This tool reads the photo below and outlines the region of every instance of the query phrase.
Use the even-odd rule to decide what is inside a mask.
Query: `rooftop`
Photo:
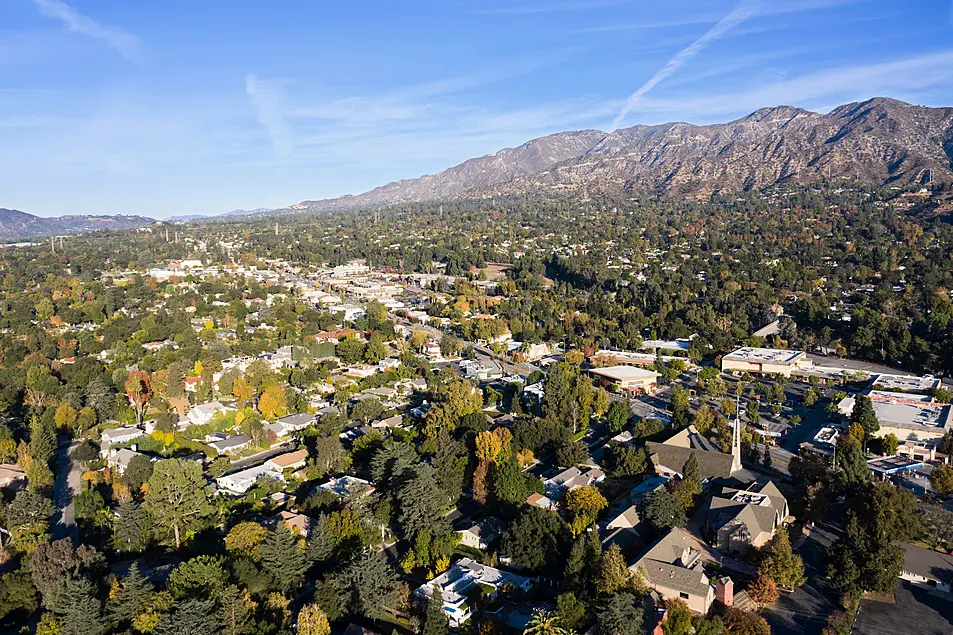
[[[889,457],[879,457],[868,461],[868,467],[873,471],[880,474],[888,475],[900,472],[913,470],[923,466],[923,462],[899,456],[893,456]]]
[[[732,359],[750,362],[755,362],[775,364],[789,364],[794,362],[806,354],[801,351],[797,351],[782,349],[776,349],[749,347],[742,347],[725,356],[723,359]]]
[[[930,375],[924,376],[907,376],[882,373],[873,378],[872,385],[883,390],[890,390],[921,393],[941,385],[941,380],[937,379]]]
[[[641,368],[630,366],[613,366],[604,368],[595,368],[590,370],[591,373],[619,381],[642,379],[656,379],[660,376],[657,372]]]

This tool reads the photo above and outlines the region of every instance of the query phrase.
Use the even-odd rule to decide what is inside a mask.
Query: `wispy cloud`
[[[791,77],[758,83],[748,90],[733,90],[719,93],[708,90],[695,94],[690,93],[672,94],[661,97],[647,97],[638,104],[636,110],[647,122],[669,121],[673,118],[684,118],[700,122],[721,121],[728,115],[744,114],[765,106],[792,105],[823,111],[847,102],[866,99],[875,96],[888,96],[915,102],[932,90],[949,86],[953,79],[953,48],[897,60],[872,62],[863,64],[844,65]]]
[[[704,34],[674,56],[633,94],[626,101],[623,107],[613,122],[611,128],[617,129],[625,117],[648,92],[665,79],[674,73],[689,60],[698,54],[714,41],[721,37],[729,31],[754,15],[758,7],[758,0],[741,0],[735,8]]]
[[[137,54],[140,42],[139,38],[121,29],[101,23],[76,11],[67,4],[59,0],[32,0],[41,15],[61,21],[70,31],[99,40],[118,51],[127,58],[133,60]]]
[[[280,91],[274,82],[263,81],[253,74],[247,74],[245,80],[246,93],[259,121],[267,132],[277,157],[281,159],[287,159],[292,153],[294,145],[291,128],[287,124],[283,110],[282,96]]]

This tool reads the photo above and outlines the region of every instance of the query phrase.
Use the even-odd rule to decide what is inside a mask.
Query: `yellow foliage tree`
[[[271,384],[263,392],[258,402],[258,409],[264,418],[270,421],[287,414],[287,406],[284,392],[280,386],[276,384]]]

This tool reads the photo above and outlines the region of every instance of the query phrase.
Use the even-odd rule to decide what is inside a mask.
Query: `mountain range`
[[[57,217],[40,217],[17,210],[0,208],[0,239],[17,239],[51,235],[72,234],[89,231],[127,229],[147,226],[153,224],[154,220],[146,217],[130,215],[97,216],[85,215],[69,215]]]
[[[926,182],[953,183],[953,108],[922,107],[887,98],[874,99],[846,104],[824,114],[789,106],[767,107],[725,124],[697,125],[679,122],[648,126],[638,125],[606,133],[598,130],[567,131],[534,139],[517,147],[474,158],[435,174],[393,182],[360,194],[302,202],[283,209],[234,210],[220,215],[171,217],[171,221],[199,221],[230,217],[326,211],[347,208],[510,195],[585,198],[592,194],[649,194],[703,199],[714,194],[762,189],[785,183],[807,185],[824,180],[869,186],[906,185]],[[155,220],[138,216],[69,216],[42,218],[14,210],[0,209],[0,240],[106,229],[123,229],[151,225]]]
[[[729,123],[709,125],[670,123],[650,126],[639,125],[607,133],[594,130],[563,132],[535,139],[522,145],[463,162],[436,174],[393,182],[364,193],[331,199],[304,201],[284,211],[317,211],[422,201],[523,194],[543,196],[587,195],[591,193],[646,193],[704,198],[715,193],[759,189],[785,183],[810,184],[826,178],[870,186],[953,181],[953,108],[923,108],[885,97],[841,105],[825,115],[790,106],[764,108]]]

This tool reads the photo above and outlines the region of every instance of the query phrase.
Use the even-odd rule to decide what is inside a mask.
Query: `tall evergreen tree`
[[[111,596],[107,604],[107,613],[109,620],[113,626],[117,626],[130,623],[147,608],[154,594],[153,584],[139,570],[138,563],[133,562],[128,573],[121,581],[118,586],[118,590]]]
[[[444,513],[448,504],[448,499],[438,485],[433,468],[428,465],[421,465],[409,470],[409,477],[396,494],[400,507],[398,518],[404,537],[410,539],[415,537],[420,531],[429,530],[436,535],[442,535],[448,532]]]
[[[642,635],[643,611],[637,598],[634,594],[627,592],[621,592],[610,596],[597,614],[596,619],[600,635]]]
[[[286,592],[300,585],[309,566],[308,560],[304,552],[300,547],[297,539],[291,532],[284,522],[280,521],[275,531],[270,532],[260,547],[260,551],[264,570],[272,575],[281,591]]]
[[[190,599],[175,605],[173,611],[162,616],[155,629],[156,635],[214,635],[221,632],[221,625],[215,607],[215,602],[208,599]]]
[[[422,631],[422,635],[447,635],[449,628],[448,619],[443,606],[443,594],[440,586],[434,583],[432,592],[427,604],[427,611]]]

